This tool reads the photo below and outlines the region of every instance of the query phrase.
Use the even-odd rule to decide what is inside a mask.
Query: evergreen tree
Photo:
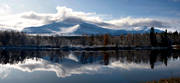
[[[166,29],[165,32],[164,31],[162,35],[161,33],[161,40],[162,46],[165,46],[166,47],[170,45],[170,41],[168,37],[168,33]]]
[[[154,27],[152,27],[150,31],[150,38],[151,44],[152,46],[156,46],[157,44],[156,34],[154,30]]]

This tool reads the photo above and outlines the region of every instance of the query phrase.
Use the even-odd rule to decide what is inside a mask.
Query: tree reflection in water
[[[173,59],[177,59],[180,55],[180,53],[178,52],[166,51],[159,51],[155,50],[151,51],[97,51],[99,52],[93,51],[82,51],[84,52],[78,51],[73,52],[61,51],[26,51],[4,50],[0,50],[0,64],[13,64],[22,63],[27,59],[32,59],[37,61],[39,58],[43,59],[56,63],[62,63],[66,61],[65,58],[69,56],[72,53],[78,59],[78,63],[83,64],[87,64],[98,63],[104,65],[108,65],[115,61],[119,61],[122,63],[134,63],[139,64],[141,63],[150,64],[150,66],[153,70],[155,67],[155,63],[157,62],[161,62],[165,65],[167,66],[168,64],[168,59],[173,58]]]

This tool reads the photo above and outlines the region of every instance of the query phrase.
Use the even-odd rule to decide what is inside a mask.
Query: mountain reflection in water
[[[92,75],[107,73],[111,73],[111,71],[136,70],[138,69],[143,70],[155,71],[157,68],[157,72],[158,70],[162,70],[167,68],[172,69],[170,68],[180,69],[177,65],[180,65],[180,61],[179,58],[180,54],[179,52],[163,51],[97,51],[99,52],[93,51],[92,52],[86,51],[76,51],[72,52],[56,51],[15,51],[1,50],[0,53],[0,79],[4,79],[8,78],[9,74],[13,73],[12,69],[24,72],[28,72],[31,73],[39,71],[55,72],[57,76],[57,77],[62,78],[70,77],[73,75],[89,74]],[[174,72],[180,73],[180,71],[175,71],[174,69]],[[177,75],[173,74],[178,77],[178,73]]]

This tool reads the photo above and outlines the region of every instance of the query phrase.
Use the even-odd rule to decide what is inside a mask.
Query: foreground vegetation
[[[180,78],[170,78],[168,79],[162,79],[158,81],[146,82],[147,83],[180,83]]]
[[[36,35],[36,36],[25,34],[27,33],[20,32],[8,31],[4,31],[0,32],[0,46],[54,46],[58,47],[71,46],[103,46],[122,47],[129,47],[148,46],[152,46],[157,47],[155,46],[164,47],[168,47],[172,45],[175,45],[180,44],[180,35],[177,31],[175,32],[167,32],[167,30],[161,33],[156,33],[153,28],[152,27],[150,33],[138,34],[126,34],[118,36],[112,36],[108,34],[100,35],[92,35],[74,36],[44,36]]]

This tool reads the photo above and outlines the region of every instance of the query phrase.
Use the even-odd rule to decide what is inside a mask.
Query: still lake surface
[[[144,51],[88,51],[75,51],[71,52],[57,51],[32,51],[4,50],[0,50],[0,83],[142,83],[148,81],[154,80],[158,80],[163,78],[176,77],[180,77],[180,52],[176,51]]]

